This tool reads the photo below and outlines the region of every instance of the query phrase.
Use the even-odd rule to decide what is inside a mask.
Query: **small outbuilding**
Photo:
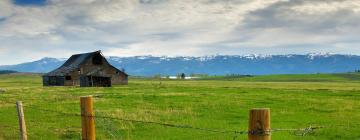
[[[109,87],[113,84],[128,84],[128,76],[125,72],[118,69],[110,64],[102,54],[101,51],[79,54],[72,55],[62,66],[48,73],[43,75],[43,86],[70,86],[91,87]]]

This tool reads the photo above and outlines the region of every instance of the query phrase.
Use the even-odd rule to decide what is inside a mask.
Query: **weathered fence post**
[[[271,140],[271,136],[270,119],[270,109],[266,108],[261,108],[259,109],[251,109],[249,113],[249,124],[248,129],[249,131],[248,136],[248,140]]]
[[[27,140],[27,134],[25,121],[24,117],[24,113],[22,103],[21,101],[17,101],[16,103],[17,107],[18,117],[19,122],[20,134],[20,140]]]
[[[94,119],[93,104],[93,100],[92,96],[86,96],[84,97],[80,97],[81,110],[82,126],[82,140],[95,140],[95,128]]]

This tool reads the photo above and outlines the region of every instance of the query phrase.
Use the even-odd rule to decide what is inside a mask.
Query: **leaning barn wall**
[[[65,84],[65,77],[61,76],[43,76],[43,85],[46,86],[64,86]]]
[[[127,84],[128,82],[127,76],[124,74],[120,72],[121,73],[117,73],[117,70],[113,68],[110,64],[109,65],[104,57],[103,59],[103,64],[101,65],[95,65],[92,63],[92,59],[89,59],[81,66],[80,71],[81,69],[81,73],[87,73],[92,71],[93,70],[98,69],[100,68],[104,70],[103,72],[98,75],[100,75],[106,77],[111,77],[111,80],[112,84]],[[78,78],[78,75],[77,76]]]
[[[43,86],[49,86],[49,78],[50,77],[46,76],[41,77],[43,78]]]

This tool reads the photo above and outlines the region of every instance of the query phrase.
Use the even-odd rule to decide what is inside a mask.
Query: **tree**
[[[185,79],[185,77],[186,77],[184,73],[181,73],[181,79]]]

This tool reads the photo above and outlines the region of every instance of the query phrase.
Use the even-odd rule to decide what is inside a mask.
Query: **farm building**
[[[114,84],[128,84],[128,76],[125,72],[120,70],[109,64],[105,57],[102,55],[101,51],[93,52],[73,55],[60,67],[48,73],[43,75],[43,86],[75,86],[79,85],[82,87],[90,87],[95,86],[108,87]]]

